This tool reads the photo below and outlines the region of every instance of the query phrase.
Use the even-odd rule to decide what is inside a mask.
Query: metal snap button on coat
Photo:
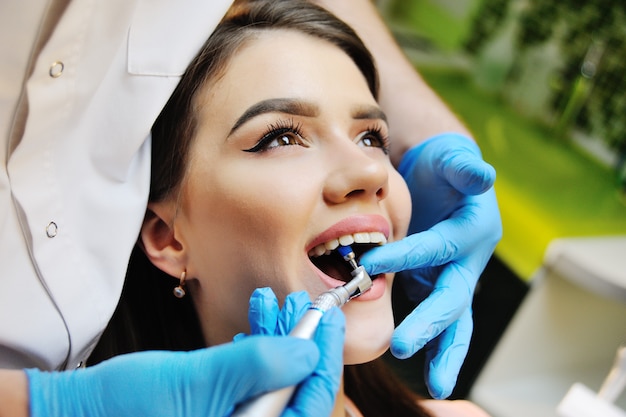
[[[55,222],[51,222],[47,225],[46,229],[46,233],[49,238],[53,238],[57,235],[58,229],[57,225]]]
[[[64,63],[60,61],[56,61],[51,64],[49,71],[49,75],[53,78],[57,78],[61,76],[63,72],[64,68]]]

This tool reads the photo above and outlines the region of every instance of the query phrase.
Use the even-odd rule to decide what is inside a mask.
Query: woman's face
[[[202,321],[204,334],[209,345],[229,341],[235,333],[247,331],[247,302],[254,288],[270,286],[281,301],[292,291],[306,290],[312,299],[324,291],[343,284],[339,277],[350,278],[349,272],[336,272],[347,263],[324,255],[316,259],[311,256],[341,237],[350,236],[364,241],[397,240],[405,235],[410,215],[410,197],[402,179],[392,166],[385,152],[387,127],[384,117],[359,70],[346,54],[330,43],[292,31],[264,31],[235,55],[223,75],[199,93],[199,127],[190,151],[190,161],[174,225],[176,237],[184,251],[188,282]],[[345,363],[369,361],[386,350],[393,327],[391,304],[392,275],[376,277],[372,290],[344,306],[347,322]],[[360,244],[352,247],[359,253]]]

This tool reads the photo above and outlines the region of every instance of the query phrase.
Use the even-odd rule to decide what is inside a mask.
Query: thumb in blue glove
[[[426,383],[433,398],[445,398],[451,394],[468,349],[472,331],[471,302],[476,284],[502,234],[502,227],[494,190],[495,170],[483,160],[478,146],[470,139],[458,134],[450,133],[436,136],[409,150],[401,162],[399,170],[405,179],[412,196],[413,210],[408,236],[402,240],[369,251],[360,258],[360,262],[370,274],[405,271],[396,278],[417,306],[395,330],[391,343],[391,351],[396,357],[407,358],[426,345]]]
[[[296,391],[282,417],[311,416],[323,416],[331,414],[339,387],[343,368],[343,350],[345,330],[345,318],[342,311],[336,307],[325,313],[318,326],[314,340],[318,347],[321,354],[319,362],[313,374],[304,380]],[[285,335],[295,326],[311,304],[308,294],[302,291],[293,293],[287,296],[282,309],[279,308],[277,300],[271,288],[262,288],[254,291],[250,299],[249,320],[252,334],[275,335]],[[244,336],[239,334],[235,340],[241,340]]]
[[[164,417],[183,416],[227,416],[236,404],[263,392],[297,384],[313,372],[320,359],[318,347],[314,341],[285,337],[255,336],[234,344],[229,344],[188,352],[149,351],[118,356],[90,368],[63,372],[44,372],[34,369],[26,370],[29,381],[31,417],[44,417],[71,416],[75,417],[144,416]]]

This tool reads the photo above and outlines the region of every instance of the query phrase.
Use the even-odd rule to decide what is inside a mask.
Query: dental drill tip
[[[338,251],[345,261],[347,261],[353,269],[354,270],[358,269],[358,265],[356,262],[356,257],[354,253],[354,252],[350,246],[345,246],[341,245],[338,247]]]
[[[346,246],[340,245],[337,249],[341,256],[345,257],[350,255],[351,253],[353,257],[354,255],[354,253],[351,247],[350,246]]]

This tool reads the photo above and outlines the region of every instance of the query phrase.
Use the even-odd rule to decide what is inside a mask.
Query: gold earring
[[[184,288],[186,276],[186,270],[184,270],[181,274],[179,285],[173,289],[173,293],[175,297],[180,298],[178,299],[183,298],[186,294],[186,292]]]

